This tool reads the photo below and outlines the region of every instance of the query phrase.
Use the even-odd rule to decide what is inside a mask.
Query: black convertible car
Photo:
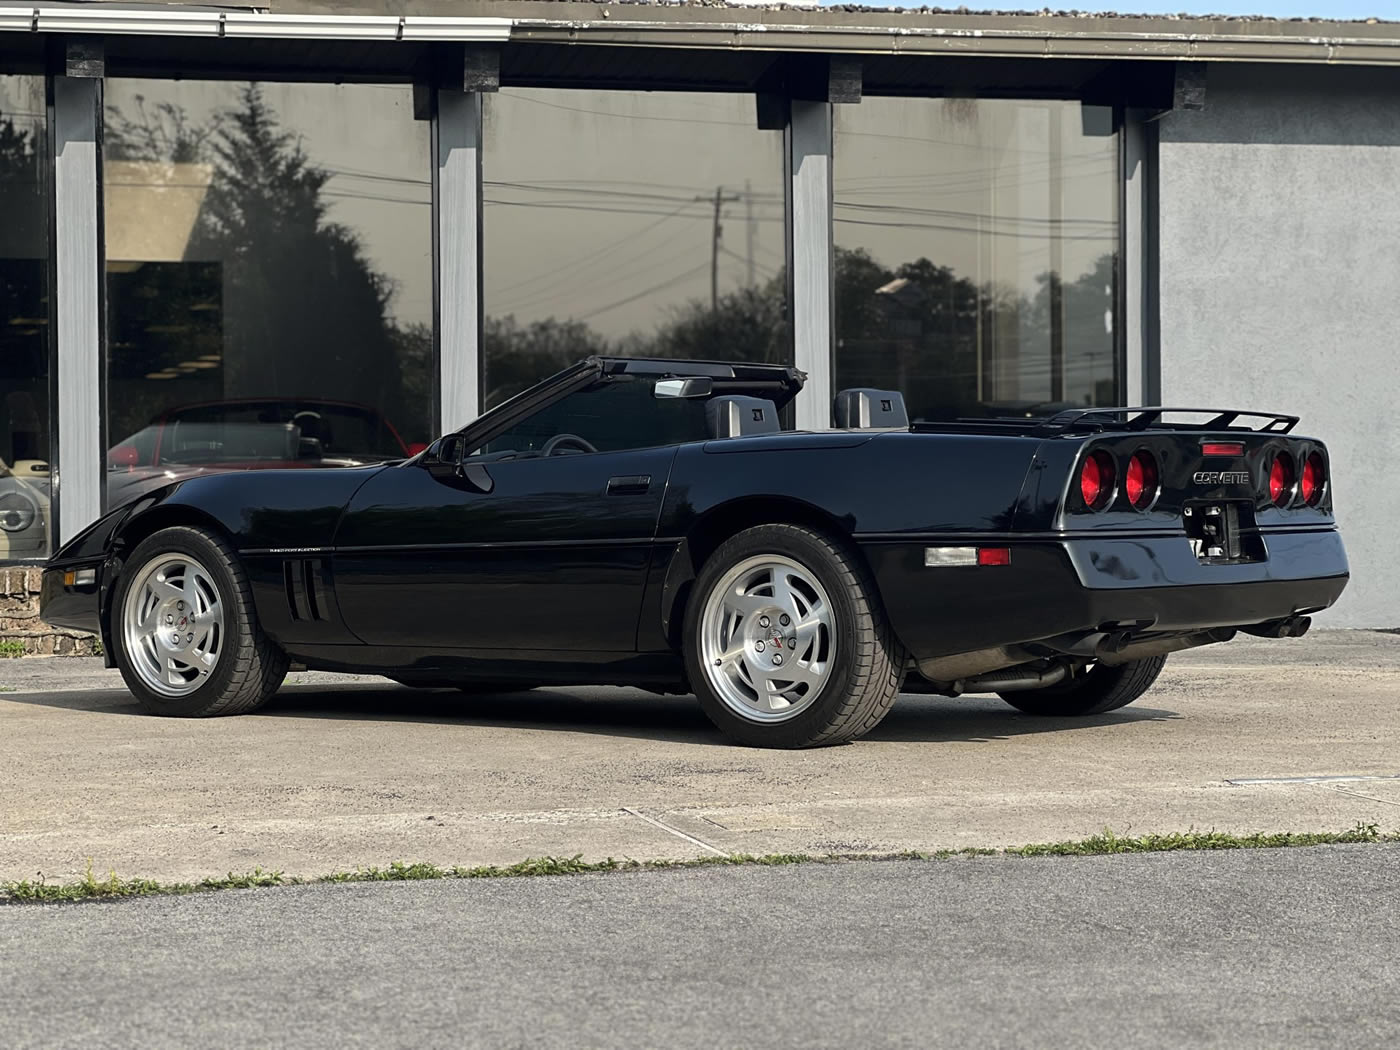
[[[854,739],[878,724],[901,690],[998,693],[1023,712],[1061,716],[1100,713],[1128,704],[1150,687],[1169,653],[1246,634],[1295,638],[1342,593],[1349,571],[1332,513],[1328,452],[1318,441],[1293,436],[1295,416],[1154,408],[1064,410],[1049,418],[909,424],[900,394],[866,389],[839,393],[831,431],[793,432],[780,425],[805,376],[775,365],[591,358],[548,379],[407,460],[355,468],[218,472],[171,484],[107,515],[57,551],[44,573],[42,611],[48,623],[100,632],[105,652],[148,711],[198,717],[251,711],[276,691],[290,666],[378,673],[412,686],[499,689],[605,682],[696,694],[709,717],[732,738],[757,746],[802,747]]]

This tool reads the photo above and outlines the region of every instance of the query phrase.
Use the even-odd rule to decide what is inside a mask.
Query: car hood
[[[213,465],[172,465],[164,467],[110,471],[107,476],[107,505],[109,509],[116,509],[137,499],[146,494],[175,483],[206,475],[223,474],[269,469],[342,469],[352,467],[381,466],[394,460],[376,461],[320,459],[312,461],[260,462],[255,465],[234,463]]]

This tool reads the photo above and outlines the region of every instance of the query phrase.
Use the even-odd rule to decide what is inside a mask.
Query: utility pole
[[[740,200],[740,194],[725,195],[722,184],[716,188],[713,198],[703,197],[696,197],[696,201],[703,200],[713,201],[713,221],[711,273],[711,305],[712,313],[717,312],[718,304],[718,262],[722,236],[721,210],[724,203],[733,202]]]
[[[752,288],[755,283],[755,240],[756,226],[754,214],[751,180],[746,179],[744,192],[746,225],[746,282],[748,287]]]

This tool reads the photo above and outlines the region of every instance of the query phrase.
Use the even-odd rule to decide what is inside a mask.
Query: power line
[[[637,241],[651,231],[693,205],[693,201],[682,205],[636,232],[630,232],[615,240],[582,256],[561,264],[553,268],[502,288],[496,289],[497,294],[508,292],[527,284],[546,279],[560,272],[574,269],[587,263],[596,261],[624,244]]]
[[[661,250],[674,246],[674,240],[661,240],[613,268],[594,268],[580,272],[577,281],[559,290],[548,288],[530,290],[523,301],[516,301],[508,307],[513,310],[528,310],[543,302],[555,304],[581,298],[594,302],[614,288],[630,286],[635,279],[646,278],[695,253],[695,245],[683,243],[678,251],[673,251],[656,261],[650,261],[648,257]]]
[[[574,318],[580,321],[587,320],[614,309],[668,288],[701,272],[707,267],[708,263],[702,263],[692,269],[628,297]]]

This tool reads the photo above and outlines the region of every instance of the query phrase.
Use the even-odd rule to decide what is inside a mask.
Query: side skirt
[[[645,688],[687,691],[682,663],[676,653],[602,653],[568,652],[549,653],[356,645],[298,645],[287,646],[290,660],[311,670],[383,675],[396,678],[504,680],[559,685],[625,685]]]

